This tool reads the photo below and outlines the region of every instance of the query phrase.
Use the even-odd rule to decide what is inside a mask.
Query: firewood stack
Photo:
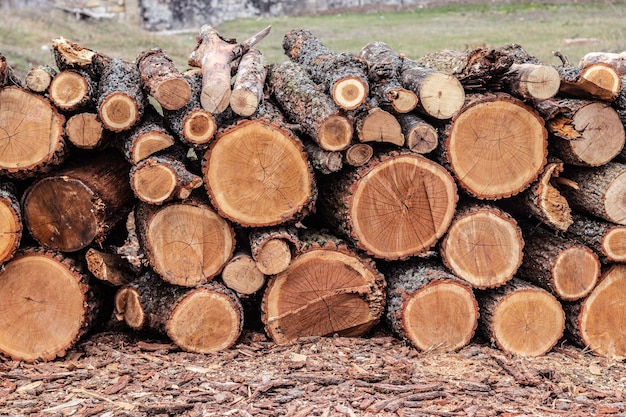
[[[362,336],[381,322],[419,350],[458,350],[478,335],[509,354],[540,356],[565,337],[601,356],[626,357],[626,134],[626,94],[624,62],[609,54],[592,54],[578,65],[553,66],[541,63],[518,45],[462,51],[447,50],[412,59],[382,42],[367,43],[358,54],[332,51],[310,32],[299,28],[284,34],[285,63],[268,64],[255,45],[268,34],[270,27],[242,42],[227,40],[209,25],[201,28],[186,71],[181,72],[160,48],[141,51],[134,62],[106,56],[60,37],[52,43],[56,67],[38,67],[21,80],[0,54],[0,210],[2,214],[0,249],[0,353],[19,361],[51,360],[66,353],[82,337],[113,317],[133,330],[158,332],[189,352],[209,353],[232,347],[244,328],[263,328],[276,343],[287,344],[302,336]]]

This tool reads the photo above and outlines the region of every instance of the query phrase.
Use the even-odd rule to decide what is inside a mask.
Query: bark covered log
[[[67,139],[75,146],[80,149],[88,149],[90,150],[102,148],[114,140],[102,124],[97,113],[85,112],[72,115],[67,121],[65,128]]]
[[[578,240],[585,245],[594,250],[604,264],[608,264],[618,262],[626,262],[626,226],[619,225],[590,216],[585,215],[578,213],[574,213],[572,217],[572,224],[568,227],[566,235],[570,237]]]
[[[140,121],[143,116],[147,101],[145,94],[141,87],[141,76],[136,64],[115,57],[104,67],[99,83],[99,96],[97,106],[100,118],[106,128],[112,131],[117,132],[129,130]]]
[[[32,91],[38,93],[46,93],[54,76],[59,72],[56,69],[48,65],[42,65],[30,69],[25,78],[25,86]]]
[[[264,88],[267,75],[268,69],[264,56],[258,49],[252,48],[242,56],[234,82],[230,100],[230,106],[236,114],[246,117],[254,114],[263,98],[264,94]]]
[[[292,260],[292,254],[298,250],[299,244],[297,229],[294,227],[282,227],[264,228],[251,231],[249,238],[252,258],[254,259],[260,271],[266,275],[274,275],[284,271],[288,267]]]
[[[559,95],[574,98],[593,100],[613,101],[617,96],[620,90],[621,80],[616,70],[611,65],[604,63],[587,64],[584,68],[573,66],[565,66],[557,67],[561,80],[559,91]]]
[[[427,154],[438,148],[439,138],[437,130],[434,126],[415,114],[409,113],[407,114],[402,114],[397,117],[401,127],[405,140],[405,146],[412,151],[421,154]]]
[[[252,256],[246,252],[240,251],[235,253],[224,267],[221,276],[224,285],[237,293],[240,298],[253,295],[260,291],[264,286],[266,282],[266,276],[261,272]]]
[[[175,66],[171,59],[159,48],[154,48],[142,52],[137,56],[135,61],[141,76],[141,84],[146,94],[150,95],[164,108],[170,110],[177,110],[184,106],[190,98],[191,94],[191,88],[187,81]]]
[[[124,155],[129,162],[134,165],[151,155],[169,148],[175,144],[175,139],[171,132],[167,129],[165,121],[150,107],[146,112],[143,119],[140,124],[128,132],[128,136],[125,139],[122,147]]]
[[[12,182],[4,181],[0,183],[0,264],[1,264],[11,259],[21,244],[23,233],[23,226],[22,213],[16,187]]]
[[[10,86],[22,87],[22,80],[15,74],[13,70],[8,64],[4,55],[0,53],[0,88]]]
[[[76,70],[64,70],[55,75],[50,84],[48,91],[48,96],[54,105],[61,111],[76,111],[91,108],[97,98],[97,84],[87,72]]]

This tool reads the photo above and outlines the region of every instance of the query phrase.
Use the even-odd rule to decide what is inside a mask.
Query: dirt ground
[[[31,364],[0,359],[0,416],[251,416],[400,416],[626,416],[626,368],[623,362],[595,356],[564,341],[546,355],[535,358],[512,357],[476,339],[469,345],[455,353],[421,352],[392,336],[381,326],[363,338],[330,337],[305,339],[286,346],[277,346],[259,331],[246,331],[238,343],[229,350],[209,355],[186,353],[166,341],[130,332],[114,323],[80,342],[65,357],[51,362]]]

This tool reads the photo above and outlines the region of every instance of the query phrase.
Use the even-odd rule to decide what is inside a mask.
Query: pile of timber
[[[209,25],[201,28],[186,71],[181,72],[160,48],[140,52],[134,62],[104,55],[61,37],[52,42],[55,65],[33,68],[22,80],[0,54],[0,353],[20,361],[50,360],[65,354],[81,338],[109,319],[120,320],[133,330],[158,332],[186,351],[208,353],[230,348],[246,328],[262,329],[279,345],[307,336],[362,336],[381,322],[419,350],[457,350],[478,336],[512,355],[541,356],[565,337],[599,356],[626,357],[626,136],[626,70],[619,55],[590,53],[574,66],[563,56],[561,65],[545,65],[518,45],[462,51],[446,50],[412,59],[382,42],[370,42],[358,53],[333,52],[309,31],[297,29],[284,34],[285,63],[268,64],[255,45],[268,34],[270,27],[242,42],[227,40]]]

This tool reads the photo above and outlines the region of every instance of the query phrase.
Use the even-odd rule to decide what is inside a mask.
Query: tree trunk
[[[10,177],[22,179],[48,172],[54,167],[64,161],[67,155],[67,148],[63,135],[65,118],[51,104],[48,100],[37,94],[15,87],[5,87],[0,90],[0,141],[3,145],[0,154],[0,174]],[[33,141],[33,133],[37,135],[38,141]]]
[[[110,58],[92,50],[85,48],[74,42],[61,37],[53,40],[52,45],[55,62],[59,70],[62,71],[70,69],[86,71],[94,80],[99,80],[101,76],[104,67],[110,62]]]
[[[540,228],[526,229],[524,236],[525,245],[523,261],[518,272],[518,277],[549,291],[558,298],[565,301],[575,301],[588,295],[595,286],[600,275],[601,265],[597,255],[588,247],[575,240],[564,238]]]
[[[620,90],[621,80],[615,69],[611,65],[603,63],[595,63],[582,68],[581,67],[563,66],[557,68],[561,77],[561,81],[559,91],[559,95],[569,97],[593,100],[613,101],[617,96]]]
[[[503,90],[523,100],[545,100],[554,97],[559,91],[561,80],[559,72],[553,67],[546,65],[531,63],[523,63],[521,64],[514,64],[510,67],[509,72],[504,75],[502,80],[503,84]]]
[[[100,148],[105,146],[107,141],[111,139],[104,127],[97,114],[85,112],[75,114],[67,120],[65,128],[67,139],[75,146],[80,149],[86,149],[91,150]]]
[[[626,135],[624,127],[616,110],[607,104],[595,101],[568,99],[553,99],[540,102],[535,105],[546,121],[546,127],[556,138],[551,141],[551,153],[567,163],[573,165],[594,167],[606,164],[620,154],[626,141]]]
[[[22,214],[16,188],[11,182],[4,181],[0,183],[0,265],[11,259],[21,243],[23,233],[22,218]]]
[[[520,280],[514,278],[504,286],[497,289],[493,289],[477,295],[481,313],[479,321],[479,329],[490,341],[506,353],[523,356],[539,356],[548,352],[562,338],[565,327],[565,315],[561,303],[551,294],[547,291]]]
[[[304,336],[326,336],[337,334],[344,336],[360,336],[372,328],[381,318],[385,307],[384,278],[375,268],[373,262],[361,258],[354,252],[345,246],[335,246],[333,238],[317,237],[315,244],[305,243],[307,249],[296,257],[285,271],[272,277],[269,282],[264,294],[262,308],[262,318],[267,333],[277,344],[286,344]]]
[[[257,120],[244,120],[226,129],[218,135],[203,158],[203,171],[205,186],[213,204],[221,215],[243,226],[252,227],[270,226],[290,221],[300,220],[312,210],[317,196],[317,190],[312,169],[303,150],[301,142],[285,127]]]
[[[314,170],[319,173],[325,175],[340,171],[343,167],[343,154],[339,151],[329,151],[322,149],[319,145],[308,138],[305,137],[301,139],[304,146],[304,149]]]
[[[211,353],[227,349],[237,341],[243,329],[243,309],[239,300],[233,292],[217,282],[211,282],[195,288],[188,288],[172,285],[162,281],[155,273],[147,272],[128,285],[118,290],[115,297],[115,315],[120,320],[124,320],[129,327],[137,330],[144,329],[156,331],[169,337],[172,342],[187,352],[200,353]]]
[[[129,130],[142,118],[146,104],[146,98],[141,87],[141,76],[137,67],[134,63],[115,58],[108,63],[103,70],[99,85],[98,113],[102,122],[107,129],[116,132]]]
[[[373,147],[368,144],[364,143],[357,143],[350,146],[345,152],[345,159],[347,164],[351,166],[356,167],[364,165],[373,157],[374,153]]]
[[[270,69],[268,76],[269,88],[278,105],[290,121],[299,124],[302,131],[307,134],[323,149],[330,151],[338,151],[346,149],[351,142],[353,131],[352,123],[339,110],[333,101],[324,93],[320,91],[301,65],[291,62],[287,62],[279,65],[273,65]]]
[[[472,338],[477,327],[479,314],[477,301],[469,285],[445,270],[443,266],[433,263],[413,260],[391,264],[385,274],[388,282],[386,319],[395,333],[422,351],[430,351],[434,350],[453,351],[460,349],[468,344]]]
[[[221,272],[224,266],[233,255],[235,244],[234,232],[230,224],[216,213],[208,204],[193,200],[188,200],[157,207],[141,203],[136,207],[135,216],[139,241],[151,266],[165,281],[179,286],[194,287],[202,285],[210,281]]]
[[[241,59],[235,79],[230,99],[230,106],[235,113],[241,116],[246,117],[253,115],[256,111],[264,95],[264,88],[268,70],[263,54],[257,49],[251,48]]]
[[[318,210],[328,225],[353,241],[358,248],[377,258],[391,260],[402,259],[425,252],[441,238],[450,224],[456,208],[457,189],[453,179],[443,167],[417,154],[389,152],[379,154],[363,166],[348,170],[320,185],[320,200]]]
[[[457,184],[471,195],[479,199],[492,200],[513,196],[527,188],[538,176],[546,163],[547,151],[547,133],[543,121],[535,111],[517,99],[505,94],[470,95],[468,102],[448,127],[443,147],[443,160],[457,179]]]
[[[473,288],[483,289],[501,286],[512,278],[521,264],[524,244],[521,231],[515,219],[503,211],[493,206],[472,204],[458,209],[453,221],[440,245],[440,252],[444,263],[454,274],[470,283]]]
[[[74,70],[66,70],[58,73],[51,81],[48,91],[49,98],[56,107],[62,111],[74,111],[83,110],[93,106],[97,95],[97,85],[86,72]]]
[[[89,275],[83,271],[79,263],[58,253],[24,248],[10,261],[4,265],[0,274],[0,309],[3,313],[0,317],[0,351],[14,360],[30,362],[52,360],[63,355],[77,343],[80,338],[108,318],[110,301],[106,293],[94,282],[89,282]]]
[[[187,81],[177,69],[171,59],[167,57],[164,51],[158,48],[155,48],[141,52],[136,59],[136,64],[141,76],[141,84],[145,93],[153,97],[163,108],[170,110],[176,110],[181,108],[187,103],[191,96],[191,88]]]
[[[123,220],[131,209],[134,200],[128,176],[130,166],[117,151],[112,150],[106,153],[95,154],[90,158],[83,159],[80,163],[63,169],[36,181],[25,191],[22,204],[25,223],[31,235],[42,245],[48,248],[65,252],[78,251],[93,243],[101,244],[118,223]]]
[[[616,262],[626,262],[626,226],[622,226],[595,218],[577,213],[573,215],[573,222],[567,230],[566,235],[570,237],[578,240],[585,245],[594,250],[604,264],[610,264]]]

